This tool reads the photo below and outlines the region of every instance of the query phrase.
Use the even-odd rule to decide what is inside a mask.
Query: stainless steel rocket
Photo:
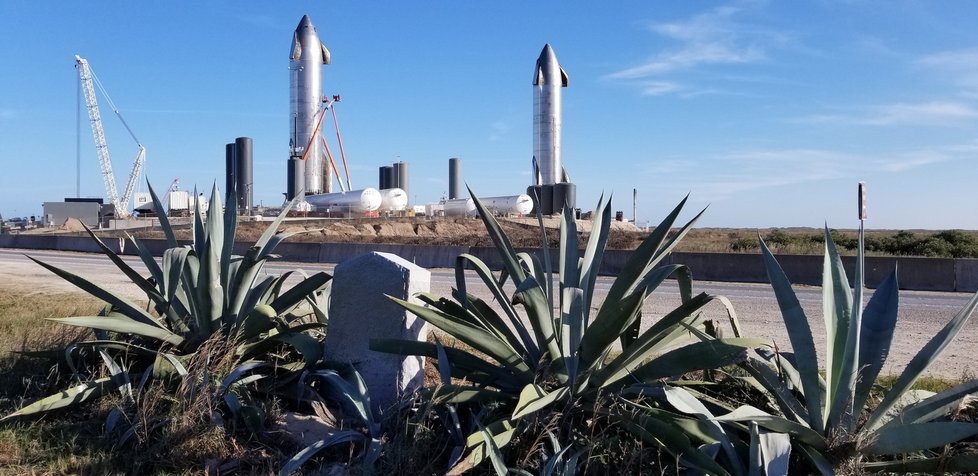
[[[546,44],[536,62],[533,81],[534,93],[533,126],[534,176],[536,185],[550,185],[565,181],[561,159],[561,135],[562,107],[561,88],[568,86],[568,76],[559,64],[550,44]]]
[[[550,44],[546,44],[536,62],[533,80],[533,156],[532,163],[533,183],[527,190],[527,195],[533,198],[535,207],[543,214],[548,215],[558,212],[564,208],[574,208],[576,204],[576,187],[571,183],[562,164],[561,151],[562,105],[561,89],[568,86],[568,76],[560,65]]]
[[[290,53],[290,155],[287,199],[308,194],[328,193],[332,191],[330,169],[324,166],[321,138],[318,133],[323,102],[322,89],[322,66],[330,63],[330,52],[321,41],[309,16],[304,15],[295,30]]]

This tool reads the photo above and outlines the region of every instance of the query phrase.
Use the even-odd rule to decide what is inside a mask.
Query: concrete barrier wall
[[[337,263],[374,251],[392,253],[424,268],[453,268],[458,254],[467,253],[476,256],[494,270],[501,269],[502,263],[494,247],[437,246],[390,244],[340,244],[284,242],[275,250],[285,261]],[[966,259],[900,257],[866,257],[865,283],[873,289],[896,268],[901,289],[916,290],[973,292],[978,291],[978,259]],[[738,282],[769,282],[760,254],[696,253],[673,253],[661,262],[662,265],[680,263],[689,266],[695,280]],[[96,252],[101,251],[90,237],[42,235],[0,235],[0,248],[39,249],[67,251]],[[820,285],[822,281],[822,257],[807,255],[784,255],[777,258],[792,284]],[[605,253],[600,272],[606,275],[616,275],[628,264],[633,251],[610,250]],[[153,255],[161,256],[167,247],[166,241],[159,239],[140,240]],[[845,256],[843,262],[850,280],[854,278],[855,257]],[[245,254],[251,243],[236,243],[234,253]],[[115,252],[119,251],[118,239],[108,239],[105,244]],[[135,247],[128,243],[124,249],[126,255],[136,255]],[[554,249],[550,258],[556,267],[558,251]],[[517,249],[525,252],[538,253],[533,249]]]
[[[955,259],[955,290],[963,292],[974,292],[978,291],[978,259]]]
[[[694,280],[723,281],[726,276],[736,277],[737,282],[767,282],[767,276],[763,266],[763,262],[759,255],[738,254],[684,253],[674,253],[671,257],[672,264],[685,264],[690,270]]]
[[[955,259],[947,258],[893,257],[867,257],[866,262],[866,275],[865,282],[869,285],[874,286],[880,283],[895,270],[897,271],[897,279],[901,289],[907,289],[933,291],[950,291],[957,290],[956,285],[957,281]],[[847,269],[855,266],[855,259],[847,256]]]

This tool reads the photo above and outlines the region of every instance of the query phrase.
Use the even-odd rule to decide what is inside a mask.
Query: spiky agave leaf
[[[301,468],[304,463],[321,451],[340,444],[354,442],[363,441],[366,437],[361,433],[351,430],[342,430],[322,440],[317,441],[300,451],[289,460],[281,469],[278,474],[281,476],[290,476]]]
[[[273,236],[285,212],[276,221],[244,258],[231,255],[236,219],[233,207],[226,207],[222,218],[220,200],[214,191],[211,196],[209,220],[204,222],[200,207],[194,208],[194,241],[190,246],[180,247],[159,201],[153,202],[170,245],[159,264],[142,243],[133,239],[139,255],[155,282],[142,277],[91,233],[96,242],[122,272],[143,289],[159,316],[155,316],[123,298],[81,277],[39,261],[41,265],[107,303],[111,311],[98,316],[52,319],[59,323],[96,329],[100,337],[106,331],[119,333],[123,339],[136,335],[133,342],[100,340],[77,344],[73,349],[89,348],[97,350],[109,372],[111,381],[95,380],[34,402],[10,416],[48,411],[91,399],[116,386],[127,388],[126,370],[114,360],[125,353],[128,367],[142,371],[141,386],[150,378],[174,381],[171,377],[187,375],[186,365],[204,343],[217,334],[230,342],[231,358],[253,358],[276,364],[276,372],[270,373],[285,382],[295,380],[303,367],[311,366],[322,359],[321,344],[309,333],[322,329],[325,323],[301,324],[281,316],[314,294],[318,295],[328,288],[329,274],[317,273],[282,293],[283,278],[258,276],[257,271],[286,235]],[[244,334],[235,331],[251,312],[227,320],[228,296],[242,300],[247,310],[262,306],[260,316]],[[284,347],[290,351],[282,355],[270,354]],[[274,383],[262,386],[274,390],[283,387]],[[298,354],[303,361],[293,362]],[[234,284],[234,289],[228,290],[228,283]]]
[[[758,236],[766,270],[778,302],[792,348],[795,354],[796,365],[800,376],[805,397],[805,407],[808,411],[809,417],[808,423],[816,432],[824,432],[825,426],[823,406],[824,392],[820,381],[818,361],[813,335],[804,311],[785,273],[763,240]]]
[[[66,407],[93,399],[102,395],[107,392],[119,387],[120,383],[110,376],[82,383],[55,394],[40,399],[0,419],[1,422],[18,417],[42,413]]]
[[[896,402],[913,384],[954,338],[973,314],[975,309],[978,305],[978,293],[976,293],[966,304],[937,334],[932,337],[910,361],[903,372],[878,406],[874,409],[865,425],[868,430],[872,430],[883,424],[888,420],[887,415]]]
[[[887,358],[895,329],[898,313],[898,294],[897,273],[895,269],[887,279],[877,287],[863,313],[859,347],[859,374],[854,394],[853,409],[857,412],[864,407],[868,399],[872,386],[877,379]]]

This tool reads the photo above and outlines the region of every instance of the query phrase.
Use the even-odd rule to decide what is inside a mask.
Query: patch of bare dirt
[[[470,218],[374,218],[367,219],[292,219],[282,224],[279,231],[294,233],[289,242],[353,243],[387,243],[420,244],[438,246],[493,246],[482,220]],[[540,247],[541,236],[536,220],[520,220],[500,219],[500,225],[515,247]],[[609,240],[609,249],[630,249],[636,247],[643,234],[619,225],[613,226]],[[238,242],[252,242],[258,239],[269,225],[268,221],[238,223],[237,238]],[[139,238],[163,238],[160,230],[144,230],[132,233]],[[556,246],[559,235],[556,227],[546,223],[550,246]],[[588,237],[589,222],[579,222],[579,240],[582,245]],[[188,239],[192,236],[188,225],[175,227],[178,239]],[[105,236],[115,236],[121,232],[104,232]]]

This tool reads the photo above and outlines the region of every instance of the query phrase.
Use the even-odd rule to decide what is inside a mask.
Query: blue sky
[[[280,205],[285,183],[288,137],[288,55],[292,32],[303,14],[309,14],[333,57],[324,70],[325,95],[342,95],[337,111],[355,188],[377,185],[377,167],[401,160],[410,164],[412,202],[433,202],[447,192],[448,157],[462,157],[464,179],[482,196],[522,193],[530,181],[533,65],[544,44],[550,42],[571,83],[564,91],[563,162],[578,189],[578,205],[592,209],[601,193],[614,194],[614,208],[631,217],[632,188],[638,189],[638,223],[657,222],[688,192],[695,208],[710,206],[700,225],[725,227],[856,226],[856,183],[867,181],[870,228],[978,229],[978,3],[909,1],[555,2],[188,2],[65,2],[8,0],[0,3],[0,164],[0,212],[5,217],[40,214],[40,203],[75,195],[78,132],[76,54],[86,57],[147,151],[146,173],[157,189],[164,189],[177,177],[185,190],[223,182],[224,144],[241,135],[255,139],[255,202]],[[137,149],[102,99],[102,115],[120,189]],[[81,195],[104,195],[93,142],[83,110],[81,136]]]

